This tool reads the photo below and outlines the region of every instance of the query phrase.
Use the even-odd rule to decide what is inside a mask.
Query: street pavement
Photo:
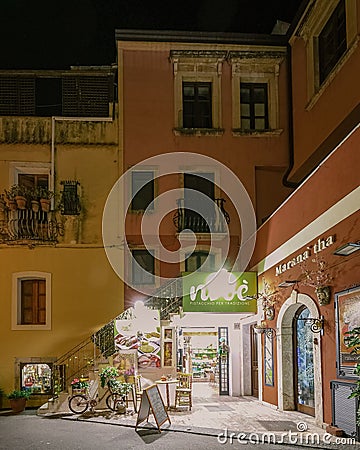
[[[12,450],[19,449],[100,449],[120,448],[125,449],[200,449],[237,448],[278,449],[311,448],[353,450],[360,450],[360,444],[348,438],[337,438],[326,433],[324,429],[317,427],[313,418],[294,411],[279,411],[251,397],[238,397],[218,396],[215,388],[207,383],[194,384],[194,404],[191,411],[186,407],[168,411],[171,423],[163,423],[161,433],[157,430],[154,417],[150,414],[149,423],[143,422],[136,432],[137,413],[130,406],[126,414],[120,414],[106,410],[87,411],[79,416],[71,413],[36,415],[36,410],[28,410],[16,415],[6,411],[0,412],[0,449]]]
[[[53,419],[36,415],[36,411],[33,410],[18,414],[0,414],[0,450],[7,450],[96,450],[100,449],[109,450],[120,449],[129,450],[154,449],[163,450],[167,449],[186,450],[238,449],[249,448],[276,450],[282,449],[287,450],[294,450],[294,445],[257,444],[240,440],[240,443],[235,437],[232,442],[228,438],[225,443],[220,443],[225,439],[219,439],[215,436],[183,432],[169,431],[165,430],[160,433],[155,429],[140,429],[136,432],[134,428],[108,423],[98,423],[75,420]],[[349,450],[358,450],[360,446],[336,445],[331,445],[325,448]],[[307,448],[316,448],[312,445]]]

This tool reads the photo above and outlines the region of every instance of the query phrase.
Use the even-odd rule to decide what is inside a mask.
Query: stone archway
[[[283,304],[279,312],[277,322],[277,357],[278,379],[278,402],[280,410],[295,410],[294,385],[294,366],[295,362],[293,356],[294,352],[293,343],[293,320],[297,311],[302,306],[308,307],[311,318],[319,318],[319,312],[316,304],[312,298],[305,294],[301,294],[294,290],[289,298]],[[323,422],[322,385],[321,356],[321,346],[320,333],[315,333],[313,343],[314,376],[315,398],[315,420],[317,424],[321,426]]]

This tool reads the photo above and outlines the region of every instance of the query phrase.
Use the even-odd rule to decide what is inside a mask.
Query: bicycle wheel
[[[80,414],[84,412],[88,409],[88,401],[86,397],[82,395],[74,395],[76,396],[72,396],[69,400],[69,408],[72,412],[76,414]]]
[[[114,394],[110,394],[106,399],[106,403],[109,409],[116,411],[121,407],[122,408],[124,403],[123,398],[118,394],[112,393]]]

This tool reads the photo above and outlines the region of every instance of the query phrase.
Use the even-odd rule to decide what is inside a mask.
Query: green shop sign
[[[193,272],[195,273],[185,272],[182,274],[183,280],[183,312],[257,312],[257,276],[256,272],[234,272],[230,273],[223,269],[215,273]]]

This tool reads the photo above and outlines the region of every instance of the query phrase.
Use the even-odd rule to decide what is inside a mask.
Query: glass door
[[[309,321],[307,320],[310,316],[310,311],[306,308],[302,308],[295,317],[294,322],[294,345],[295,353],[294,357],[295,373],[295,406],[298,411],[314,416],[315,414],[314,391],[314,374],[313,351],[313,334],[311,330]]]

